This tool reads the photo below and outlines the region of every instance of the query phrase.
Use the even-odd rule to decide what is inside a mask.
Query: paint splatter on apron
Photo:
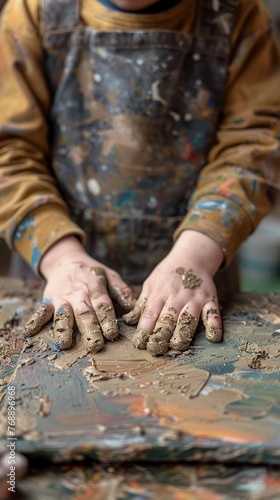
[[[195,188],[199,174],[206,162],[208,153],[215,141],[215,134],[225,86],[230,45],[229,36],[233,28],[236,0],[222,0],[217,18],[217,2],[202,0],[199,5],[199,16],[195,33],[191,35],[175,31],[165,31],[101,32],[80,25],[78,0],[60,0],[57,10],[57,0],[42,0],[41,19],[44,36],[45,63],[53,99],[51,114],[52,128],[52,167],[62,194],[68,203],[74,220],[85,230],[88,236],[87,249],[92,256],[119,272],[127,282],[142,282],[155,266],[171,249],[173,233],[186,213],[190,196]],[[224,23],[216,20],[227,19]]]

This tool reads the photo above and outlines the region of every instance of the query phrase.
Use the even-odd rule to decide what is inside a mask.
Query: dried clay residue
[[[265,350],[261,350],[256,354],[248,364],[249,367],[253,369],[260,369],[262,366],[262,360],[269,358],[269,355]]]
[[[180,275],[181,275],[182,283],[184,288],[194,289],[198,288],[201,284],[202,280],[193,273],[192,269],[187,270],[182,267],[180,267],[176,269],[176,273]]]
[[[116,375],[118,374],[97,369],[96,366],[102,366],[106,365],[106,361],[100,364],[95,357],[93,365],[85,369],[83,373],[86,377],[89,384],[89,392],[98,390],[102,390],[103,394],[114,395],[141,394],[147,397],[151,401],[155,402],[160,398],[171,395],[180,401],[197,397],[207,382],[209,375],[208,371],[185,365],[178,366],[176,362],[171,361],[165,366],[160,362],[161,368],[156,372],[156,362],[154,365],[154,372],[142,373],[133,377],[130,373]],[[122,363],[124,370],[126,364]]]
[[[38,409],[37,411],[40,416],[47,416],[50,412],[52,404],[52,401],[48,395],[45,396],[40,398],[39,400],[39,404]]]
[[[279,343],[276,338],[272,337],[266,340],[265,336],[256,343],[249,342],[240,337],[239,342],[239,352],[241,353],[238,364],[239,368],[248,367],[254,370],[275,370],[280,368],[280,348]],[[268,345],[267,340],[271,341]]]
[[[93,383],[98,381],[109,380],[116,378],[120,378],[122,376],[121,374],[113,373],[106,372],[97,368],[95,360],[91,356],[90,361],[90,366],[86,367],[83,371],[83,374],[86,378],[89,383]]]

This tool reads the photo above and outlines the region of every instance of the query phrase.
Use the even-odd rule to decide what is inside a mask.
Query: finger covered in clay
[[[131,311],[123,315],[122,318],[125,323],[129,325],[136,325],[138,322],[140,318],[143,308],[143,304],[135,304],[135,305]]]
[[[92,307],[88,307],[82,311],[75,311],[75,317],[77,326],[80,332],[83,337],[84,342],[87,348],[89,353],[96,353],[102,349],[105,343],[97,317]]]
[[[169,342],[172,336],[172,331],[170,328],[166,327],[161,327],[163,328],[160,328],[151,335],[149,337],[147,344],[147,348],[148,352],[154,356],[162,355],[162,354],[166,353],[169,349]]]
[[[61,349],[66,349],[70,347],[72,343],[72,335],[74,320],[74,316],[72,308],[68,303],[65,303],[59,307],[55,314],[54,323],[54,336],[59,345]]]
[[[113,299],[126,311],[130,311],[132,310],[134,306],[136,301],[134,297],[132,296],[132,292],[127,286],[127,289],[122,289],[119,287],[110,285],[109,290],[110,288],[110,293]]]
[[[178,320],[177,324],[170,342],[171,349],[180,351],[184,351],[188,348],[192,341],[197,325],[197,318],[192,315],[187,311],[184,311],[180,316]]]
[[[214,307],[203,308],[202,316],[202,320],[205,328],[205,336],[210,342],[217,343],[221,342],[223,334],[222,331],[222,324],[220,314],[218,309]]]
[[[95,312],[104,337],[108,340],[114,340],[118,336],[119,332],[118,326],[114,310],[112,306],[106,303],[101,303],[95,308]]]
[[[36,335],[46,323],[51,319],[53,315],[54,309],[53,304],[49,303],[42,302],[38,308],[27,321],[24,330],[24,334],[26,337]]]
[[[139,349],[146,349],[147,343],[150,335],[149,332],[141,328],[137,328],[136,332],[133,334],[132,339],[132,343],[134,346],[135,347]]]
[[[149,337],[147,344],[147,350],[154,356],[160,355],[166,353],[169,349],[169,343],[173,333],[175,324],[175,320],[172,314],[165,314],[160,317],[157,323],[153,332]]]

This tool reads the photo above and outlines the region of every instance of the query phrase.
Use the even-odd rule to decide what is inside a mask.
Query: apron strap
[[[80,0],[40,0],[40,19],[42,32],[43,34],[53,30],[66,30],[78,27],[80,23]]]
[[[201,36],[205,35],[230,37],[234,24],[237,12],[237,7],[240,0],[200,0],[200,14],[198,17],[198,23],[196,31],[196,34]]]

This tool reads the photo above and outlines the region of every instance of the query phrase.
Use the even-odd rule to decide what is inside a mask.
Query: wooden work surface
[[[153,461],[157,464],[172,461],[188,462],[193,461],[248,464],[280,464],[280,296],[276,294],[241,294],[223,301],[222,310],[224,329],[224,343],[212,344],[205,340],[202,327],[198,332],[191,348],[179,356],[173,353],[157,358],[132,347],[130,340],[133,329],[120,322],[120,336],[92,358],[86,354],[80,335],[76,333],[74,347],[69,351],[59,351],[52,337],[51,324],[33,339],[24,340],[22,333],[24,323],[40,298],[41,288],[37,282],[25,282],[19,279],[0,278],[0,285],[1,413],[0,420],[2,444],[7,440],[7,385],[16,386],[16,426],[17,450],[32,458],[43,458],[57,462],[79,460],[85,456],[106,463],[113,463]]]

